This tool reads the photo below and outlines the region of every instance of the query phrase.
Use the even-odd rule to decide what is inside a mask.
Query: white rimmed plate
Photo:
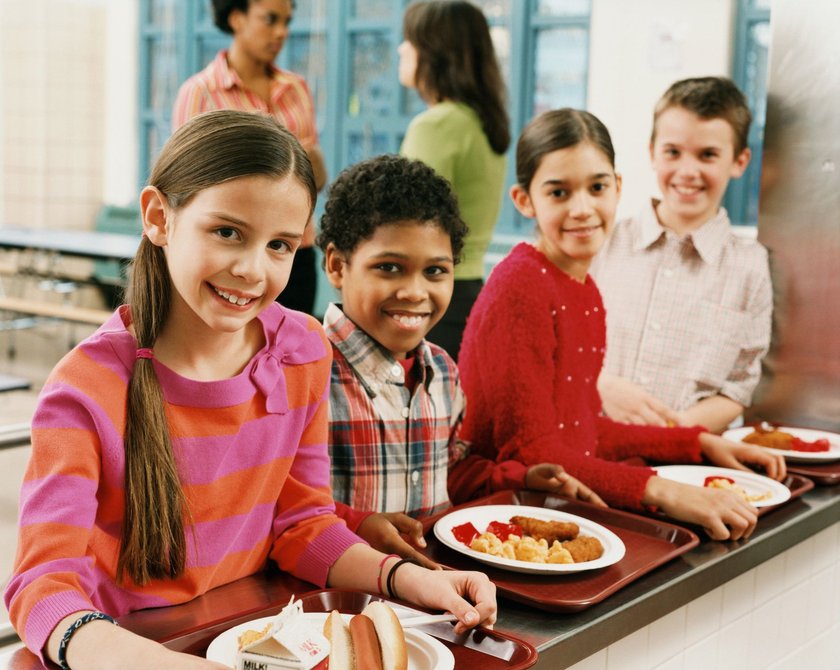
[[[408,670],[454,670],[454,656],[448,648],[436,639],[418,630],[406,629],[405,634],[408,659]],[[246,630],[261,630],[275,617],[263,617],[236,626],[218,635],[209,645],[206,654],[206,659],[235,667],[238,647],[238,637]],[[329,613],[305,613],[304,616],[322,625]],[[350,614],[341,614],[347,622],[354,616]]]
[[[703,487],[707,477],[717,476],[730,478],[750,496],[761,496],[769,494],[767,498],[749,503],[756,507],[766,507],[776,505],[787,501],[790,497],[791,493],[789,489],[781,483],[762,475],[756,473],[721,467],[690,465],[672,465],[668,466],[658,466],[654,469],[660,477],[679,482]]]
[[[824,431],[801,428],[796,428],[780,426],[778,430],[789,433],[803,440],[812,442],[818,439],[829,439],[830,449],[825,452],[808,452],[776,449],[765,447],[771,451],[784,455],[786,461],[807,463],[826,462],[840,460],[840,435]],[[742,427],[726,431],[721,435],[728,440],[740,441],[755,430],[751,427]]]
[[[434,534],[445,545],[459,552],[484,563],[515,572],[538,574],[564,574],[596,569],[611,565],[622,559],[625,553],[625,546],[621,539],[611,531],[599,524],[579,516],[554,510],[536,507],[515,505],[487,505],[465,508],[452,512],[439,519],[434,526]],[[564,564],[545,564],[502,558],[473,550],[454,537],[452,528],[470,521],[479,533],[483,532],[492,521],[506,522],[515,515],[534,517],[543,520],[572,522],[577,523],[580,529],[580,535],[596,537],[600,540],[604,548],[604,554],[598,559],[582,563]]]

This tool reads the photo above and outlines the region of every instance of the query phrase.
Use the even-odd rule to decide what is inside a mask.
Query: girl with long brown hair
[[[376,592],[382,573],[392,573],[387,586],[403,599],[455,613],[461,628],[495,621],[494,588],[483,574],[428,570],[379,553],[363,543],[333,514],[326,444],[330,346],[319,324],[309,316],[280,306],[273,300],[287,282],[293,256],[303,238],[317,195],[308,157],[292,134],[270,118],[244,112],[217,111],[198,116],[174,133],[163,149],[140,199],[144,236],[133,265],[128,300],[105,325],[63,358],[46,382],[32,424],[32,453],[21,494],[20,536],[15,572],[4,593],[13,623],[30,650],[67,668],[183,668],[222,667],[203,659],[174,652],[112,624],[113,618],[138,609],[177,604],[274,564],[311,583]]]
[[[451,303],[444,317],[428,335],[429,340],[441,346],[457,360],[467,316],[483,284],[484,256],[491,240],[502,202],[505,171],[505,154],[510,142],[509,124],[505,106],[505,89],[486,18],[477,6],[461,0],[431,0],[412,3],[405,11],[403,26],[404,40],[399,49],[399,78],[403,85],[417,90],[428,109],[414,118],[408,128],[399,153],[423,161],[451,183],[463,218],[469,229],[461,261],[455,272],[455,287]]]

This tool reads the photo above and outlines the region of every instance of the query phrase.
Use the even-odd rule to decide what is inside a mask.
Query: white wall
[[[572,666],[571,670],[789,670],[836,670],[840,665],[840,536],[840,522],[811,537],[660,619]]]
[[[138,0],[109,0],[106,21],[105,52],[106,56],[105,75],[106,102],[104,136],[104,178],[102,197],[104,203],[122,205],[133,204],[137,199],[138,169],[138,133],[137,129],[138,103],[138,27],[139,15]]]
[[[624,190],[618,216],[634,214],[651,195],[656,195],[656,185],[650,170],[648,150],[653,105],[670,84],[682,78],[710,75],[731,75],[731,45],[733,37],[735,0],[592,0],[588,109],[604,122],[610,130],[616,150],[617,166],[624,178]]]
[[[137,0],[2,0],[0,11],[0,105],[0,220],[3,224],[45,228],[87,229],[91,227],[102,202],[124,203],[136,198],[137,18]]]

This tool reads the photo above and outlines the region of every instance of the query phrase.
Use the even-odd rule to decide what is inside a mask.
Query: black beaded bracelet
[[[115,625],[119,624],[110,616],[102,612],[95,611],[84,614],[73,622],[64,634],[59,644],[57,656],[59,665],[62,670],[71,670],[66,661],[66,651],[70,640],[79,628],[88,623],[95,620],[105,620]]]
[[[402,558],[391,567],[386,578],[386,589],[389,596],[393,598],[399,598],[394,589],[394,579],[397,569],[405,563],[411,563],[416,565],[420,565],[417,560],[410,558]]]

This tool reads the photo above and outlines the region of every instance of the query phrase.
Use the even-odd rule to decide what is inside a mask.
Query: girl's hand
[[[430,571],[412,564],[405,564],[399,567],[394,577],[393,586],[399,598],[430,608],[443,610],[453,614],[459,619],[454,628],[457,634],[479,625],[491,626],[495,623],[497,615],[496,592],[495,586],[484,573],[476,572],[441,570]]]
[[[640,386],[626,379],[613,375],[602,373],[598,380],[598,390],[601,396],[602,404],[605,414],[612,419],[620,422],[641,425],[665,426],[672,425],[681,425],[679,414],[663,403]]]
[[[654,505],[672,518],[701,525],[712,540],[736,540],[748,538],[754,530],[758,519],[757,509],[749,504],[733,491],[701,487],[667,480],[654,475],[648,481],[643,500],[645,504]]]
[[[778,481],[784,480],[787,474],[784,456],[772,452],[762,447],[745,443],[731,441],[711,433],[702,433],[699,437],[701,451],[705,457],[715,465],[742,470],[749,470],[743,463],[759,466],[764,469],[767,476]]]
[[[415,547],[426,548],[426,542],[423,536],[423,530],[421,522],[402,513],[376,513],[367,517],[359,526],[356,533],[374,548],[386,554],[394,553],[404,558],[408,558],[418,561],[423,566],[433,570],[440,569],[439,565],[415,549]]]
[[[541,463],[528,469],[525,479],[525,487],[532,490],[551,492],[560,495],[585,501],[603,507],[607,507],[606,503],[591,489],[577,479],[565,472],[561,465],[550,463]]]

